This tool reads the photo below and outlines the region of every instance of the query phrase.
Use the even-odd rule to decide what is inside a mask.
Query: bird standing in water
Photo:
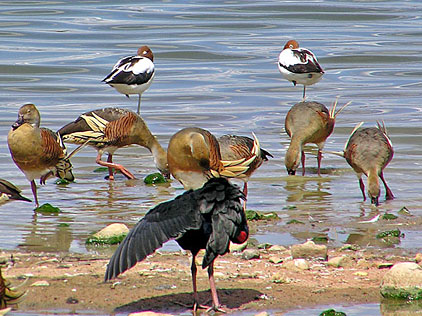
[[[62,127],[58,132],[65,142],[82,145],[86,144],[95,148],[98,153],[96,160],[97,164],[108,167],[109,171],[109,180],[114,180],[114,169],[118,170],[129,179],[135,179],[134,175],[123,166],[112,161],[112,156],[117,149],[133,144],[137,144],[146,148],[152,153],[156,167],[166,178],[169,178],[169,174],[166,151],[163,149],[142,118],[138,115],[131,111],[119,108],[105,108],[87,112],[81,115],[74,121]],[[107,162],[101,160],[102,154],[108,151],[108,157]]]
[[[317,157],[318,169],[318,175],[320,175],[320,170],[322,155],[322,150],[326,140],[331,134],[334,128],[336,117],[350,102],[346,104],[336,112],[337,99],[329,111],[323,104],[316,102],[309,102],[305,101],[295,104],[288,112],[285,119],[285,130],[291,139],[290,144],[285,157],[285,165],[289,175],[295,175],[297,169],[301,161],[302,164],[302,175],[305,175],[305,154],[302,146],[308,143],[315,143],[318,147],[318,153]]]
[[[244,196],[237,186],[230,184],[226,178],[214,178],[206,182],[203,187],[194,191],[192,190],[187,191],[173,200],[159,204],[148,212],[132,229],[110,259],[105,275],[105,281],[114,278],[144,259],[170,239],[175,239],[183,249],[191,251],[192,255],[192,262],[191,269],[194,301],[193,310],[204,307],[200,305],[197,291],[196,278],[197,270],[195,258],[201,249],[205,249],[205,254],[202,263],[202,269],[208,268],[209,281],[213,303],[210,310],[222,311],[215,284],[213,273],[214,261],[218,255],[223,255],[229,252],[229,242],[243,243],[247,240],[249,232],[246,219],[241,202]]]
[[[383,181],[386,193],[386,200],[390,200],[394,199],[394,195],[388,186],[384,178],[383,171],[392,159],[394,154],[393,146],[386,129],[384,123],[377,122],[378,127],[360,128],[363,122],[355,127],[350,136],[343,153],[344,157],[357,174],[361,191],[363,196],[363,200],[366,201],[365,188],[362,178],[362,173],[368,177],[368,194],[371,199],[371,203],[375,205],[379,205],[380,187],[378,177]]]
[[[139,94],[137,114],[140,114],[141,94],[150,87],[155,75],[155,67],[153,61],[154,57],[150,48],[146,45],[139,48],[136,56],[130,56],[122,58],[114,65],[112,70],[102,81],[108,84],[117,90],[119,93],[124,94],[128,97],[132,94]]]
[[[8,144],[12,159],[30,182],[36,205],[38,208],[37,188],[34,179],[40,177],[40,184],[45,184],[46,180],[52,175],[72,182],[74,178],[72,171],[72,166],[69,159],[78,149],[67,156],[65,147],[59,134],[55,133],[47,128],[40,128],[40,114],[37,108],[32,104],[26,104],[19,109],[17,121],[13,124],[8,136]]]
[[[298,42],[294,40],[289,40],[285,45],[278,58],[278,67],[280,72],[284,78],[292,82],[296,87],[296,84],[303,84],[303,98],[305,98],[306,86],[317,83],[321,78],[324,73],[324,71],[318,62],[316,57],[310,50],[303,48],[299,48]]]

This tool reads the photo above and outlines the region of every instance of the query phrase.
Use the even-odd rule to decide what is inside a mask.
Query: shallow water
[[[183,127],[196,126],[208,129],[217,136],[227,133],[250,136],[254,131],[264,148],[275,156],[260,168],[249,182],[248,208],[263,211],[276,211],[282,220],[259,230],[253,237],[260,241],[288,245],[321,235],[326,236],[330,245],[336,246],[349,242],[377,247],[405,249],[414,252],[422,249],[421,221],[422,213],[420,183],[422,168],[420,161],[422,138],[420,94],[422,83],[422,59],[421,4],[417,1],[308,1],[298,4],[287,1],[213,1],[211,5],[203,1],[167,1],[144,4],[99,0],[74,2],[60,1],[0,1],[0,175],[22,188],[24,196],[32,198],[29,183],[11,160],[7,145],[7,134],[20,106],[29,102],[36,104],[41,113],[43,126],[56,130],[86,111],[112,105],[136,110],[137,96],[127,98],[101,82],[118,58],[135,53],[140,44],[148,44],[155,54],[156,76],[151,88],[142,95],[141,114],[165,148],[171,135]],[[84,246],[87,235],[117,220],[132,225],[150,208],[183,192],[181,185],[174,180],[169,186],[147,187],[142,180],[145,175],[156,171],[148,151],[143,148],[131,147],[117,151],[115,161],[123,164],[137,176],[138,180],[127,181],[120,175],[112,184],[104,179],[105,174],[94,173],[96,151],[84,148],[72,161],[77,182],[60,187],[51,180],[37,192],[41,203],[49,202],[63,211],[58,215],[35,214],[31,203],[13,202],[0,206],[0,248],[40,251],[93,252],[103,250]],[[322,80],[307,89],[307,98],[329,105],[339,96],[339,104],[353,101],[338,117],[335,130],[326,143],[326,150],[340,151],[357,122],[366,121],[365,126],[375,126],[377,120],[385,120],[395,151],[395,157],[385,171],[386,179],[396,197],[395,201],[383,202],[378,210],[363,202],[356,177],[343,158],[327,154],[323,158],[323,176],[316,176],[315,149],[310,145],[307,163],[307,176],[288,177],[284,167],[284,157],[289,141],[284,129],[284,117],[291,106],[301,100],[302,90],[283,79],[277,69],[277,57],[285,42],[292,37],[303,46],[313,50],[326,72]],[[406,234],[398,243],[386,244],[374,238],[377,232],[397,227]],[[392,222],[361,223],[387,211],[400,217]],[[300,220],[305,225],[288,225],[290,219]],[[398,212],[404,205],[411,212],[407,216]]]

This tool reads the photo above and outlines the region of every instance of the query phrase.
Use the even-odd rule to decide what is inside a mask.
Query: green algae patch
[[[122,234],[120,235],[113,236],[107,237],[99,237],[92,235],[93,236],[87,238],[86,243],[88,245],[111,245],[118,244],[123,241],[127,234]]]
[[[267,213],[251,210],[247,210],[245,211],[246,219],[250,221],[257,220],[272,220],[279,219],[278,215],[274,212],[271,212]]]
[[[386,286],[381,289],[381,295],[386,298],[412,300],[421,300],[422,298],[422,288],[417,287],[401,288],[399,288]]]
[[[385,213],[382,217],[382,219],[387,220],[394,220],[398,218],[399,217],[395,215],[390,213]]]
[[[333,309],[329,309],[324,311],[318,316],[347,316],[346,313],[338,311],[336,311]]]
[[[60,208],[52,206],[51,204],[47,203],[46,203],[36,208],[35,207],[35,211],[40,213],[51,214],[57,214],[61,212]]]
[[[95,173],[103,173],[108,172],[108,167],[99,167],[95,169],[92,171]]]
[[[294,219],[291,220],[286,223],[286,224],[290,225],[291,224],[303,224],[301,225],[305,224],[304,222]]]
[[[314,241],[314,243],[319,244],[324,244],[328,243],[328,237],[326,236],[314,236],[313,238],[312,236],[312,241]]]
[[[404,235],[399,229],[395,229],[393,230],[385,231],[378,234],[376,236],[377,239],[382,239],[394,237],[397,238],[403,237]]]
[[[129,231],[126,225],[119,223],[114,223],[109,225],[87,238],[86,243],[88,245],[111,245],[120,243],[125,238]]]
[[[144,183],[150,185],[157,184],[166,183],[167,181],[164,176],[160,173],[152,173],[154,174],[150,174],[144,178]]]
[[[67,185],[71,182],[65,179],[60,179],[60,178],[56,180],[55,183],[57,185]]]

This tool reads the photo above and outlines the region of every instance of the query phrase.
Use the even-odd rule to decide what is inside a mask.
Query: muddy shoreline
[[[3,262],[3,275],[15,285],[21,283],[23,279],[28,278],[27,282],[19,289],[28,290],[26,297],[18,306],[19,311],[50,310],[93,310],[105,313],[128,312],[147,310],[158,312],[183,313],[189,311],[188,305],[192,303],[190,268],[190,254],[180,252],[157,252],[111,282],[103,283],[104,273],[109,257],[100,255],[78,254],[30,253],[14,251],[2,251],[0,257]],[[413,254],[403,255],[387,254],[371,249],[337,249],[328,251],[329,258],[344,256],[348,258],[344,267],[336,267],[328,266],[327,261],[315,260],[307,260],[310,269],[301,270],[290,267],[285,263],[291,261],[289,250],[275,251],[268,249],[259,249],[260,259],[243,260],[241,253],[230,253],[217,259],[215,263],[215,275],[221,303],[229,313],[242,312],[251,313],[270,310],[282,312],[290,310],[322,305],[339,304],[350,305],[368,303],[379,303],[382,299],[379,290],[380,282],[390,264],[403,261],[414,261]],[[206,270],[198,269],[198,286],[200,298],[203,302],[209,302],[210,296]],[[274,263],[275,258],[282,259],[281,263]],[[200,254],[197,259],[198,265],[202,259]],[[40,286],[35,286],[39,281],[43,281]]]

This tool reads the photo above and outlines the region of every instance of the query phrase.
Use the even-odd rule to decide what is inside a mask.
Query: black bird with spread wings
[[[200,308],[196,285],[196,269],[195,257],[201,249],[206,249],[202,264],[202,268],[208,267],[208,273],[213,302],[211,310],[220,311],[220,306],[213,276],[213,262],[218,255],[223,255],[229,252],[229,242],[242,243],[246,241],[249,233],[246,219],[241,201],[245,197],[237,186],[230,184],[226,178],[212,178],[200,189],[188,191],[172,200],[160,204],[151,210],[135,225],[110,259],[105,276],[105,281],[112,279],[132,267],[138,262],[143,260],[170,239],[175,239],[183,249],[191,251],[193,257],[191,267],[194,297],[194,310]]]

